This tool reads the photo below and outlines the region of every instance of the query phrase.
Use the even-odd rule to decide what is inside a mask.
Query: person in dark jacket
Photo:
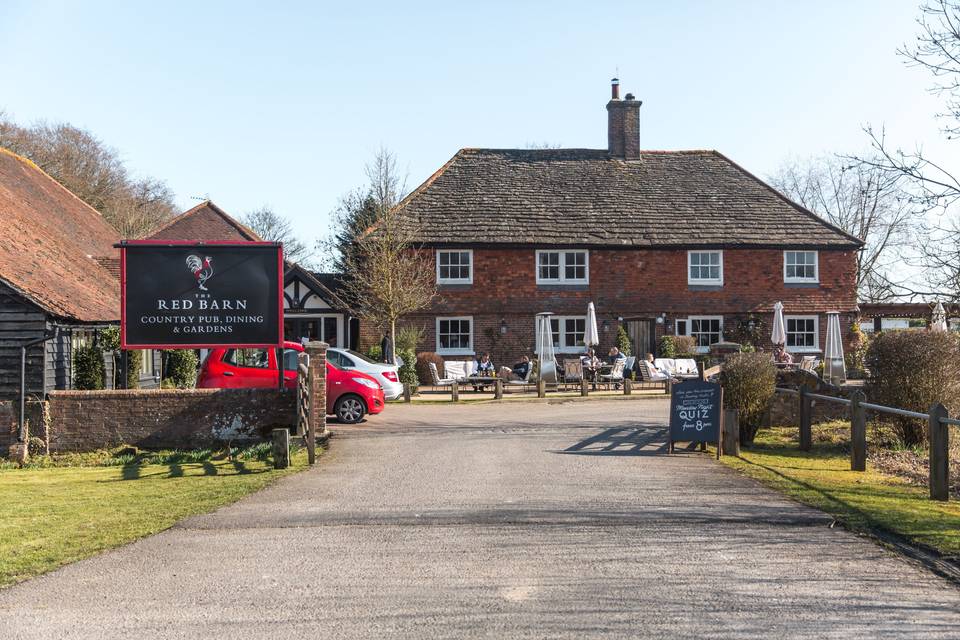
[[[387,364],[394,364],[393,347],[393,343],[388,334],[384,334],[381,343],[382,361]]]
[[[530,358],[524,354],[519,362],[515,363],[511,369],[503,365],[500,369],[500,376],[505,380],[526,380],[531,366]]]

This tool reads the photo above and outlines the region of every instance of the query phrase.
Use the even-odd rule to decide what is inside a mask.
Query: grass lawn
[[[818,437],[815,425],[813,450],[801,453],[797,445],[797,429],[780,427],[761,431],[750,449],[741,449],[741,457],[723,456],[722,462],[799,501],[827,512],[855,531],[881,530],[938,550],[946,556],[960,558],[960,503],[931,501],[927,486],[918,486],[903,478],[878,471],[873,464],[868,464],[867,472],[850,472],[849,451],[843,444]]]
[[[0,467],[0,579],[0,586],[5,586],[168,528],[185,517],[212,510],[264,487],[282,476],[307,467],[305,451],[297,451],[290,469],[275,471],[260,449],[260,455],[239,455],[232,461],[180,453],[153,455],[138,462],[101,455],[99,460],[81,457],[66,458],[52,464],[21,469]]]

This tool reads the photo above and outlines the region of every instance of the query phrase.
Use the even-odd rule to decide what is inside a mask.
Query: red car
[[[201,366],[196,388],[275,388],[278,384],[277,349],[219,348],[211,351]],[[385,405],[383,388],[372,376],[356,371],[347,371],[339,368],[327,361],[327,414],[336,416],[341,422],[352,424],[361,421],[366,414],[376,414],[382,411]],[[296,387],[297,371],[297,355],[304,350],[300,343],[284,342],[285,387],[292,389]]]

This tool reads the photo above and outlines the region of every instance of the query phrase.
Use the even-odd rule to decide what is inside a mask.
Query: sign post
[[[668,453],[674,453],[674,442],[686,442],[699,443],[703,449],[707,442],[717,443],[717,459],[721,454],[721,444],[723,432],[723,394],[721,385],[697,380],[674,384],[671,399],[668,448]]]
[[[281,244],[268,242],[188,242],[145,241],[124,241],[117,246],[121,249],[121,348],[126,349],[191,349],[224,347],[251,348],[278,348],[282,359],[283,333],[283,261]]]

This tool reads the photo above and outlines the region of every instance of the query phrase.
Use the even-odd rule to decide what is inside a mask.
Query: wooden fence
[[[809,392],[804,386],[799,389],[777,388],[777,393],[799,396],[799,434],[800,450],[809,451],[812,446],[812,404],[813,400],[840,404],[848,407],[851,426],[851,471],[866,471],[866,412],[871,411],[928,421],[929,445],[929,487],[931,499],[945,501],[949,500],[949,425],[960,425],[960,420],[949,417],[947,410],[941,402],[934,403],[927,414],[868,402],[863,391],[856,390],[848,399]]]

